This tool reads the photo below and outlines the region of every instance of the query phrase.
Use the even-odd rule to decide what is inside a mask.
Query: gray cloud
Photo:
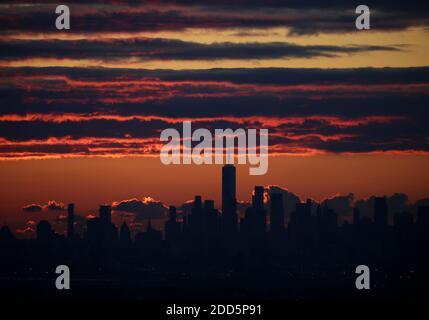
[[[270,185],[265,188],[268,195],[275,193],[279,193],[283,195],[283,206],[285,214],[285,222],[287,223],[290,217],[291,212],[295,211],[296,205],[296,204],[301,202],[301,201],[300,197],[295,194],[287,189],[279,186]],[[270,201],[268,201],[267,205],[268,211],[270,207]]]
[[[32,204],[22,207],[23,212],[32,212],[51,211],[63,211],[65,210],[65,206],[64,204],[60,202],[56,202],[55,200],[50,200],[46,205],[38,204]]]
[[[128,1],[102,1],[93,0],[88,3],[87,1],[74,1],[71,10],[75,10],[72,30],[79,33],[92,32],[127,32],[177,30],[183,30],[191,28],[207,28],[222,29],[230,28],[245,29],[280,27],[289,27],[294,34],[334,33],[355,32],[354,23],[356,2],[349,0],[342,1],[336,0],[327,2],[318,0],[300,1],[204,1],[146,1],[142,4]],[[380,30],[401,30],[415,26],[427,26],[429,20],[426,13],[429,8],[427,2],[415,0],[405,2],[397,0],[389,1],[381,0],[377,1],[369,0],[365,3],[372,11],[372,28]],[[10,6],[2,13],[1,22],[3,33],[15,33],[26,31],[49,33],[58,31],[52,27],[53,13],[56,5],[54,1],[45,0],[38,3],[24,7]],[[102,10],[90,10],[92,4],[102,5]]]
[[[261,43],[218,43],[206,44],[165,39],[135,39],[131,40],[94,41],[84,40],[47,40],[43,41],[35,40],[12,40],[0,42],[0,60],[12,60],[26,58],[49,58],[94,59],[107,61],[111,60],[131,58],[142,60],[205,60],[228,59],[264,59],[332,57],[342,54],[354,54],[362,52],[383,51],[399,51],[400,47],[368,45],[339,46],[333,45],[301,45],[283,42]]]
[[[0,154],[12,157],[16,154],[26,153],[27,155],[54,154],[94,155],[124,152],[128,153],[155,152],[149,142],[132,141],[131,138],[158,139],[160,130],[173,127],[181,131],[181,123],[167,122],[181,117],[199,120],[195,126],[211,129],[218,128],[252,128],[264,126],[270,129],[270,146],[281,152],[291,152],[298,147],[330,152],[417,151],[429,151],[429,130],[427,123],[429,116],[429,96],[425,90],[429,83],[429,68],[340,69],[332,70],[310,69],[245,69],[185,70],[181,71],[151,70],[56,68],[1,68],[8,80],[0,85],[0,114],[6,117],[1,123],[0,136],[9,142],[0,145]],[[114,86],[102,89],[97,85],[99,81],[143,81],[147,79],[154,91],[154,98],[135,102],[126,99],[145,97],[140,87],[131,87],[131,93],[125,96],[116,95]],[[8,120],[6,115],[17,114],[24,116],[32,113],[50,116],[55,120],[31,119],[27,121]],[[64,76],[70,79],[90,82],[84,88],[78,87],[70,90],[69,85],[62,80]],[[73,121],[60,121],[65,113],[89,118]],[[91,118],[93,114],[108,116],[132,117],[125,120]],[[30,77],[33,90],[29,91],[19,85],[26,77]],[[48,83],[38,79],[40,75],[59,76]],[[278,119],[277,123],[264,125],[262,117]],[[284,90],[269,91],[277,83],[284,86]],[[168,118],[136,119],[137,116],[151,116]],[[117,99],[106,104],[102,99],[108,97]],[[250,84],[250,89],[242,89],[236,85]],[[288,91],[291,87],[302,85],[298,91]],[[20,143],[28,140],[43,140],[29,144]],[[81,142],[67,143],[69,139],[82,139]],[[325,120],[333,117],[339,121],[335,122]],[[57,138],[49,143],[43,143],[50,138]],[[128,86],[119,82],[118,87]],[[228,88],[224,82],[232,83]],[[14,76],[19,75],[19,83]],[[205,120],[200,118],[217,118]]]
[[[112,210],[123,212],[135,214],[135,221],[140,221],[148,219],[161,219],[166,217],[168,209],[162,202],[155,200],[149,197],[142,200],[136,199],[131,199],[119,201],[112,203]]]
[[[347,195],[337,195],[322,201],[322,205],[327,205],[328,208],[333,209],[336,213],[341,215],[342,216],[352,216],[355,198],[353,194],[351,193]]]
[[[31,205],[27,205],[22,208],[23,211],[26,212],[39,212],[43,210],[43,207],[41,205],[35,204],[29,204]]]

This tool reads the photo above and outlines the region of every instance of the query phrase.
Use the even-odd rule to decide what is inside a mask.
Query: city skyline
[[[222,169],[222,213],[214,207],[214,202],[196,195],[188,213],[180,217],[175,207],[171,205],[163,232],[153,227],[150,219],[144,230],[133,235],[127,222],[117,225],[113,221],[112,206],[100,205],[98,215],[87,219],[84,233],[76,233],[74,222],[76,218],[74,203],[67,206],[67,235],[57,234],[47,220],[41,220],[36,227],[36,238],[29,240],[16,239],[6,225],[0,226],[0,255],[6,259],[0,268],[1,279],[8,289],[4,290],[15,297],[17,288],[8,286],[22,276],[30,286],[26,294],[42,291],[41,297],[51,297],[56,291],[49,283],[52,266],[59,263],[73,270],[73,292],[78,299],[107,299],[120,296],[129,299],[196,299],[208,299],[218,296],[228,299],[239,296],[245,299],[255,298],[286,299],[331,299],[355,297],[357,293],[353,277],[356,266],[371,267],[371,287],[375,292],[367,297],[413,297],[423,283],[427,283],[426,267],[428,259],[427,242],[429,234],[429,205],[419,205],[416,218],[408,211],[395,212],[393,222],[389,222],[389,206],[387,197],[375,197],[371,207],[372,217],[363,216],[359,207],[353,208],[353,222],[338,224],[338,213],[327,204],[316,204],[310,200],[296,203],[286,226],[284,219],[284,195],[275,190],[269,193],[270,205],[265,206],[265,187],[255,185],[251,205],[245,209],[244,215],[237,215],[237,202],[235,197],[236,171],[233,165],[225,165]],[[401,292],[394,290],[400,285]],[[173,285],[176,290],[167,290]],[[307,291],[301,291],[303,284]],[[323,292],[328,288],[329,295]]]
[[[210,232],[210,228],[217,230],[222,230],[223,235],[228,238],[232,234],[248,234],[253,237],[262,233],[281,234],[296,225],[307,226],[312,224],[311,220],[316,218],[320,220],[323,215],[335,229],[346,226],[351,222],[356,226],[366,219],[366,223],[372,223],[376,229],[383,229],[401,222],[400,217],[422,224],[426,224],[429,220],[429,201],[420,204],[417,208],[417,215],[413,216],[413,212],[397,210],[392,217],[392,207],[389,212],[388,198],[373,196],[371,206],[371,214],[361,214],[362,207],[356,206],[352,207],[353,212],[352,221],[344,221],[341,225],[338,220],[338,213],[326,202],[318,203],[309,198],[304,202],[298,198],[291,204],[295,207],[288,217],[289,222],[285,223],[286,212],[284,208],[290,206],[281,189],[268,190],[261,186],[255,186],[252,195],[252,202],[246,204],[243,215],[238,213],[236,192],[237,178],[235,165],[223,165],[222,170],[222,181],[221,185],[222,199],[221,211],[215,208],[213,199],[203,199],[201,195],[195,195],[194,200],[188,203],[191,208],[180,208],[180,218],[176,206],[170,206],[165,220],[164,237],[166,241],[172,237],[172,233],[177,237],[181,233],[190,230],[194,233],[201,234]],[[99,206],[98,216],[85,217],[86,227],[83,234],[75,233],[75,204],[71,203],[66,206],[62,205],[61,210],[66,210],[67,233],[63,235],[72,242],[77,237],[94,238],[93,242],[98,237],[107,237],[107,241],[120,240],[125,236],[131,242],[131,231],[126,221],[119,226],[112,221],[112,205],[103,204]],[[43,238],[55,233],[48,221],[41,219],[37,225],[37,239]],[[151,224],[151,220],[149,217],[146,232],[155,232]],[[105,235],[99,234],[103,228],[108,228]],[[140,230],[136,233],[137,238],[144,231]],[[53,207],[58,203],[49,203]],[[159,240],[163,238],[160,233]]]
[[[241,201],[236,197],[237,183],[236,167],[232,165],[223,165],[222,169],[221,192],[221,205],[216,209],[214,200],[206,198],[202,195],[195,195],[193,201],[188,201],[177,207],[173,205],[168,206],[151,198],[125,200],[99,206],[99,213],[89,212],[84,215],[75,215],[75,203],[64,204],[60,202],[50,201],[45,206],[37,204],[31,204],[22,208],[23,212],[33,213],[33,219],[27,221],[25,229],[12,230],[19,236],[35,237],[37,223],[44,220],[43,211],[59,212],[50,223],[54,224],[57,232],[68,235],[70,230],[75,230],[74,224],[77,223],[80,236],[84,235],[94,217],[111,222],[113,216],[118,229],[123,222],[131,225],[133,236],[145,229],[150,221],[155,221],[155,228],[165,231],[163,227],[164,223],[169,220],[172,209],[179,216],[182,224],[191,213],[196,202],[207,203],[214,210],[218,210],[222,219],[222,224],[225,229],[240,230],[243,224],[245,228],[249,208],[259,211],[273,207],[282,212],[272,217],[268,214],[263,220],[264,229],[271,229],[272,220],[283,227],[275,226],[275,231],[287,227],[294,211],[299,210],[302,205],[309,205],[310,215],[315,216],[321,206],[327,209],[333,210],[336,216],[337,226],[347,223],[355,222],[356,210],[360,217],[366,217],[374,220],[374,224],[380,223],[375,217],[375,212],[379,202],[384,199],[386,215],[382,218],[386,224],[393,224],[396,215],[402,212],[407,212],[416,218],[420,207],[429,206],[429,199],[422,199],[414,203],[410,203],[406,195],[398,193],[391,196],[380,196],[374,195],[367,199],[354,199],[352,194],[333,197],[318,202],[310,198],[302,199],[288,190],[275,186],[254,186],[251,197],[251,201]]]

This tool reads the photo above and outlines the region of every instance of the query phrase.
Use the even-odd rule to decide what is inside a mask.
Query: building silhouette
[[[264,188],[261,186],[256,186],[254,190],[254,194],[252,196],[252,206],[246,210],[245,217],[242,221],[242,226],[241,230],[245,233],[261,238],[265,233],[266,229],[266,212],[264,208]]]
[[[288,204],[279,191],[268,194],[263,186],[255,186],[252,196],[252,203],[238,219],[236,195],[236,173],[234,165],[227,165],[222,168],[222,212],[216,208],[213,200],[195,196],[190,212],[171,206],[167,217],[162,221],[164,233],[149,220],[145,229],[137,232],[140,220],[121,221],[119,233],[114,221],[118,220],[110,205],[100,205],[98,217],[86,219],[86,229],[82,238],[74,229],[75,218],[74,205],[69,203],[67,210],[67,238],[56,233],[48,221],[42,219],[36,226],[36,240],[17,240],[7,226],[0,227],[0,252],[3,258],[0,267],[0,274],[8,276],[18,271],[30,276],[37,276],[61,262],[72,266],[75,273],[86,279],[108,279],[115,276],[115,285],[124,292],[135,283],[150,286],[147,295],[152,297],[154,288],[163,288],[158,294],[166,295],[178,288],[208,288],[208,292],[223,282],[229,290],[223,290],[218,296],[230,293],[235,297],[252,297],[248,292],[257,292],[256,297],[283,297],[278,293],[291,288],[299,288],[301,280],[307,285],[314,282],[326,285],[329,289],[336,284],[342,289],[338,292],[344,293],[344,283],[349,283],[357,265],[365,264],[385,273],[375,272],[370,275],[376,282],[386,286],[415,289],[427,280],[426,271],[429,266],[429,206],[419,206],[417,213],[406,211],[395,212],[390,222],[388,216],[389,208],[385,197],[374,198],[374,220],[355,207],[349,221],[339,225],[338,217],[344,212],[337,212],[325,202],[318,203],[310,199],[302,203],[297,203],[287,220],[285,208]],[[240,287],[251,288],[236,295],[233,291]],[[144,290],[134,287],[138,298]]]
[[[225,165],[222,169],[222,223],[223,229],[226,234],[232,235],[237,232],[237,211],[236,188],[236,170],[235,166],[231,165]]]
[[[101,205],[99,209],[99,215],[101,222],[107,225],[107,224],[111,223],[111,206],[109,205]]]
[[[165,240],[171,245],[177,244],[179,240],[181,231],[180,224],[177,220],[177,212],[176,207],[170,205],[169,210],[169,218],[165,225]]]
[[[48,243],[54,239],[55,235],[54,231],[52,228],[51,224],[46,220],[42,220],[38,223],[36,231],[37,235],[37,240],[41,242]]]
[[[89,241],[93,244],[97,246],[110,246],[118,237],[118,230],[116,226],[112,222],[111,209],[111,205],[101,205],[99,208],[99,217],[93,218],[87,220],[87,237]]]
[[[131,233],[129,228],[126,222],[124,221],[122,225],[121,224],[119,239],[123,244],[130,244],[131,242]]]

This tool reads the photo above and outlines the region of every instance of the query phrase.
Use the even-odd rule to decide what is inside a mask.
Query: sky
[[[196,194],[212,199],[220,206],[220,165],[185,165],[165,166],[159,161],[160,133],[165,128],[181,128],[183,120],[191,120],[194,128],[269,128],[269,172],[263,176],[249,176],[247,166],[238,166],[238,196],[240,201],[249,201],[253,185],[278,186],[303,200],[308,197],[319,201],[346,198],[350,206],[370,196],[404,194],[403,201],[409,204],[429,197],[429,129],[428,123],[429,67],[429,4],[419,1],[366,1],[371,11],[371,30],[356,30],[355,2],[351,1],[235,1],[188,1],[78,1],[68,2],[71,14],[71,30],[56,30],[56,1],[16,1],[0,4],[0,173],[2,180],[0,196],[0,223],[12,224],[15,231],[32,233],[34,222],[43,219],[63,219],[65,204],[74,201],[79,215],[96,214],[99,203],[108,203],[131,214],[142,211],[142,218],[155,216],[171,204],[180,206]]]

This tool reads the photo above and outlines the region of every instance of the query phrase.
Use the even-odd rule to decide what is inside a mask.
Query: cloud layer
[[[22,206],[22,210],[25,212],[32,212],[51,211],[63,211],[65,210],[65,206],[64,204],[60,202],[56,202],[55,200],[50,200],[46,205],[38,204],[30,204],[23,207]]]
[[[282,62],[340,60],[349,56],[364,60],[369,55],[406,54],[414,49],[410,43],[376,42],[370,35],[348,45],[346,32],[355,32],[355,3],[351,1],[232,1],[140,1],[76,1],[70,5],[72,30],[58,31],[54,26],[56,1],[40,1],[31,4],[21,1],[1,5],[0,64],[0,160],[88,156],[157,156],[161,147],[159,136],[162,129],[173,128],[181,130],[181,122],[192,119],[195,128],[268,128],[271,154],[362,153],[386,153],[425,154],[429,152],[428,108],[429,98],[429,71],[427,67],[407,68],[312,69],[308,68],[261,68],[258,64],[273,60]],[[427,4],[420,1],[370,1],[372,28],[380,32],[428,28]],[[337,43],[308,39],[307,34],[334,34],[343,38]],[[213,68],[215,63],[237,66],[248,61],[254,63],[252,68]],[[185,64],[199,62],[202,69],[192,70],[184,68]],[[142,69],[141,64],[175,69]],[[273,28],[285,36],[272,40]],[[229,34],[229,40],[220,37]]]
[[[90,7],[87,1],[74,1],[70,7],[73,17],[72,27],[78,32],[86,32],[90,29],[94,32],[126,32],[180,30],[195,28],[205,29],[212,28],[218,29],[235,28],[253,28],[288,27],[291,33],[302,34],[350,32],[354,31],[354,24],[349,23],[356,15],[354,11],[357,5],[355,1],[322,1],[318,0],[304,1],[203,1],[146,1],[142,3],[126,1],[100,1],[92,0]],[[14,1],[13,4],[3,5],[0,24],[4,26],[4,32],[9,33],[26,31],[35,32],[52,33],[56,31],[52,26],[52,22],[57,2],[47,0],[32,4],[22,1]],[[429,25],[429,20],[426,13],[429,8],[427,3],[423,1],[383,1],[368,1],[364,4],[369,6],[373,13],[373,24],[377,29],[386,30],[401,30],[416,26]],[[27,6],[19,6],[20,2],[24,2]]]
[[[132,199],[124,200],[117,202],[112,203],[112,209],[120,212],[131,213],[135,215],[134,221],[140,221],[148,219],[161,219],[166,217],[168,209],[163,203],[154,199],[150,197],[146,197],[142,199],[144,200]]]
[[[223,69],[183,71],[155,70],[55,68],[2,68],[5,77],[0,82],[0,158],[7,159],[62,156],[104,156],[157,155],[161,146],[159,139],[160,132],[166,128],[175,128],[182,132],[182,121],[192,120],[194,129],[207,128],[212,131],[216,128],[268,128],[270,133],[269,143],[271,154],[358,153],[384,152],[397,153],[425,153],[429,151],[428,136],[429,68],[333,69]]]
[[[96,41],[92,40],[48,40],[44,41],[34,40],[12,40],[5,42],[0,42],[0,60],[11,60],[45,58],[78,59],[91,59],[103,61],[127,59],[133,58],[134,61],[161,60],[216,60],[233,59],[237,60],[248,59],[310,58],[321,57],[332,57],[344,54],[354,54],[362,52],[381,51],[399,51],[401,47],[366,45],[345,46],[325,45],[301,45],[284,42],[258,43],[218,43],[206,44],[167,39],[128,39],[124,40]]]

